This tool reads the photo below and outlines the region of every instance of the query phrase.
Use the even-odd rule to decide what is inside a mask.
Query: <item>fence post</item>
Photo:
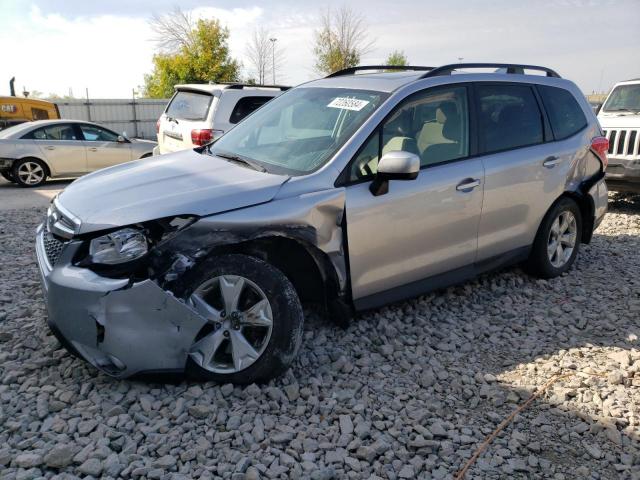
[[[92,121],[91,116],[90,104],[89,97],[88,88],[86,88],[86,103],[87,109],[88,121]]]
[[[133,116],[134,134],[134,138],[139,136],[138,135],[138,124],[136,107],[135,90],[136,89],[132,89],[132,108]]]

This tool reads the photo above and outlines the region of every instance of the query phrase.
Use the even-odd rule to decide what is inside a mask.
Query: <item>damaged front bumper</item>
[[[164,290],[150,279],[135,283],[127,279],[113,279],[100,276],[88,269],[72,266],[72,260],[82,242],[76,241],[67,242],[53,266],[49,261],[44,241],[45,235],[50,235],[41,224],[37,231],[36,252],[48,314],[48,324],[53,333],[70,352],[84,359],[107,374],[117,377],[127,377],[141,373],[182,372],[185,367],[190,346],[206,321],[186,304]]]

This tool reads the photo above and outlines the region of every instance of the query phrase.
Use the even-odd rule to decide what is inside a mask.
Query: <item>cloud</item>
[[[640,71],[640,33],[634,20],[640,13],[640,4],[635,0],[607,1],[581,0],[541,1],[524,3],[507,1],[455,0],[448,2],[397,0],[392,10],[381,0],[351,0],[349,6],[366,15],[371,38],[375,40],[375,48],[362,59],[362,63],[379,63],[393,50],[404,50],[412,64],[435,65],[457,61],[457,57],[464,57],[465,61],[504,61],[541,64],[553,67],[588,92],[601,86],[606,88],[618,80],[637,76]],[[172,4],[164,0],[144,1],[144,9],[137,3],[127,11],[124,1],[91,5],[74,0],[49,4],[46,10],[20,0],[2,0],[0,11],[0,44],[13,46],[4,48],[0,65],[0,91],[6,91],[9,78],[15,74],[18,87],[63,94],[71,87],[76,95],[83,95],[86,86],[93,97],[128,97],[132,88],[142,84],[144,74],[152,71],[153,35],[146,20],[154,13],[170,12]],[[313,78],[312,39],[322,5],[290,0],[281,0],[267,4],[236,3],[220,0],[215,8],[185,1],[183,6],[198,18],[216,17],[230,29],[230,49],[233,56],[243,61],[247,75],[249,64],[245,54],[247,41],[256,26],[265,25],[278,40],[278,45],[285,53],[285,61],[278,81],[296,84]]]

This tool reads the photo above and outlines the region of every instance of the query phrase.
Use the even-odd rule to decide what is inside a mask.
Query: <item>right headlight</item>
[[[141,258],[148,253],[148,242],[146,237],[142,231],[132,228],[124,228],[91,240],[89,248],[89,256],[92,264],[113,265],[117,265],[133,261]]]

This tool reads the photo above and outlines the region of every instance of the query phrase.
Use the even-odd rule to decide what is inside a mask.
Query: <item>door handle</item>
[[[45,149],[50,150],[55,150],[55,147],[53,146],[46,146]]]
[[[543,166],[547,168],[552,168],[556,166],[561,161],[558,157],[554,156],[549,156],[551,157],[546,158],[543,163]]]
[[[456,190],[459,191],[464,192],[468,192],[479,186],[481,182],[477,179],[476,179],[469,178],[462,181],[456,186]]]
[[[90,146],[89,151],[96,152],[97,150],[97,148],[95,147],[91,147]]]

